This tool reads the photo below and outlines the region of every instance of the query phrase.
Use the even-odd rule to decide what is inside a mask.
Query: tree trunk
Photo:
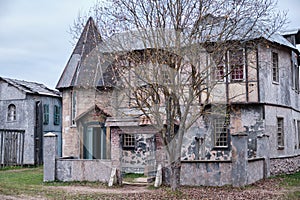
[[[170,174],[170,184],[172,191],[174,191],[178,189],[180,185],[180,178],[181,164],[180,159],[175,160],[177,161],[172,162],[169,168]]]

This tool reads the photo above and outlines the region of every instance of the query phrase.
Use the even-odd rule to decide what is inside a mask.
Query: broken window
[[[16,106],[14,104],[10,104],[8,107],[7,120],[7,121],[11,122],[12,121],[16,121]]]
[[[49,105],[48,104],[44,104],[43,107],[43,124],[45,125],[49,124]]]
[[[273,82],[277,82],[278,84],[279,80],[279,71],[278,58],[278,54],[274,52],[272,52],[272,78]]]
[[[60,118],[61,113],[60,115],[61,110],[60,112],[60,106],[55,105],[54,108],[54,125],[59,125],[60,124],[60,120],[61,116]]]
[[[284,119],[282,118],[277,118],[277,143],[279,148],[283,148],[284,146]]]
[[[213,123],[214,129],[214,146],[217,147],[228,147],[228,121],[225,117],[222,117],[214,119]]]
[[[232,82],[241,81],[245,80],[244,79],[244,58],[243,49],[239,49],[241,50],[232,50],[228,52],[229,56],[228,54],[230,73],[230,77]]]
[[[106,138],[107,134],[106,133],[105,127],[97,125],[91,125],[87,127],[86,126],[83,136],[83,159],[109,159],[110,157],[108,150],[109,144],[108,145],[109,139]]]

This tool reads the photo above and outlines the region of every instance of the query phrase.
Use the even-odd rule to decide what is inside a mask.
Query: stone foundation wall
[[[300,155],[296,155],[298,156],[289,157],[273,158],[270,159],[270,174],[273,175],[286,174],[290,174],[299,171],[300,167]]]
[[[68,159],[60,159],[56,161],[56,180],[63,181],[97,181],[107,183],[109,180],[111,172],[111,161],[109,160],[88,160]]]

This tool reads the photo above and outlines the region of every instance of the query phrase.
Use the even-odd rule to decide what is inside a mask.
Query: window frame
[[[229,73],[229,78],[230,82],[241,82],[245,81],[245,49],[243,48],[239,48],[241,49],[229,50],[227,52],[227,61]],[[241,58],[238,57],[234,58],[239,60],[239,62],[235,61],[233,62],[231,58],[232,53],[240,51],[242,52],[241,57]],[[232,78],[235,76],[243,76],[240,78]],[[236,73],[238,70],[242,72]]]
[[[60,125],[61,121],[60,123],[61,119],[61,107],[57,105],[54,105],[53,118],[54,116],[53,120],[53,124],[56,125]]]
[[[123,149],[127,150],[130,149],[134,149],[136,145],[136,143],[135,134],[124,133],[126,134],[122,134],[122,145]]]
[[[71,94],[71,115],[70,113],[71,119],[71,127],[76,127],[76,123],[75,119],[77,114],[77,96],[76,91],[72,91]]]
[[[222,117],[217,117],[213,119],[213,133],[214,149],[221,149],[228,148],[229,146],[229,132],[228,127],[229,119],[226,119],[225,115],[222,119]],[[221,141],[217,141],[220,139],[221,139]],[[220,143],[224,145],[217,144]]]
[[[43,123],[44,125],[48,125],[49,123],[49,104],[43,104]]]
[[[295,121],[297,122],[297,130],[298,142],[298,146],[297,144],[299,150],[300,148],[300,120]]]
[[[272,51],[271,54],[272,71],[272,82],[278,84],[279,82],[279,57],[277,52]]]
[[[282,117],[277,117],[277,132],[276,130],[277,134],[276,133],[277,141],[277,145],[278,149],[283,149],[284,147],[284,137],[285,139],[284,130],[284,118]]]
[[[297,63],[294,63],[293,65],[295,70],[294,73],[295,73],[294,76],[294,87],[296,92],[299,92],[299,77],[300,79],[299,74],[299,65],[298,67]]]
[[[17,108],[15,104],[9,104],[7,108],[7,122],[13,122],[17,121]]]

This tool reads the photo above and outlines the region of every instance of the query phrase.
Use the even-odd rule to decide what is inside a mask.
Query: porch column
[[[43,181],[46,182],[55,181],[56,162],[57,148],[57,135],[53,133],[50,132],[44,135],[43,148],[43,153],[44,169],[43,167],[44,172],[44,176]]]
[[[247,184],[247,167],[248,163],[247,150],[247,134],[243,133],[238,133],[240,134],[236,134],[232,135],[232,182],[233,186],[238,187],[243,186]]]

